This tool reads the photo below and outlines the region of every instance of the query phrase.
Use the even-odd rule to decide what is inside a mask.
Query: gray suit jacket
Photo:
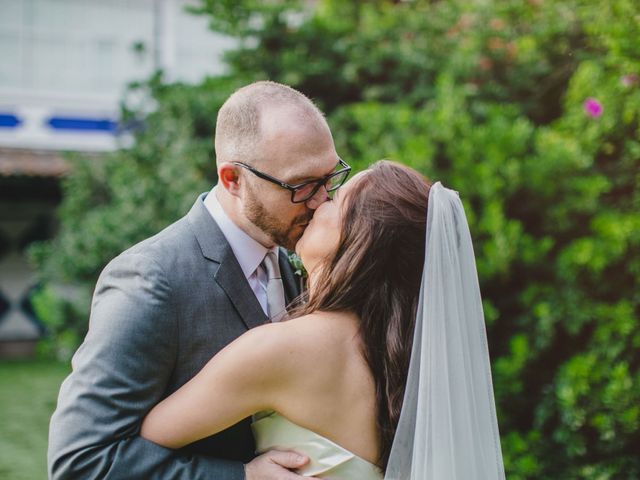
[[[48,456],[49,477],[53,479],[244,479],[243,463],[254,457],[254,445],[248,419],[220,433],[177,451],[166,449],[138,436],[141,420],[152,407],[192,378],[212,356],[248,329],[266,322],[266,318],[223,234],[204,206],[202,194],[187,215],[161,232],[126,251],[110,262],[101,274],[94,292],[88,334],[72,360],[73,371],[61,386],[57,408],[51,419]],[[291,300],[299,293],[298,284],[285,255],[280,254],[280,263],[287,300]]]

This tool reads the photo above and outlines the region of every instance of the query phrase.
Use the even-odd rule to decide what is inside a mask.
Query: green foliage
[[[38,344],[38,353],[45,358],[55,358],[61,360],[68,360],[82,340],[87,329],[87,313],[90,303],[90,289],[77,288],[71,292],[65,292],[51,284],[47,284],[35,292],[32,297],[32,302],[35,314],[44,321],[48,336]]]
[[[196,87],[152,83],[150,88],[158,108],[146,118],[133,148],[115,153],[103,162],[81,162],[66,183],[59,238],[33,252],[43,273],[52,280],[64,277],[89,289],[104,264],[118,252],[186,212],[195,195],[213,182],[210,138],[217,107],[236,85],[266,78],[290,84],[311,96],[327,113],[339,154],[358,170],[380,158],[396,159],[461,192],[474,238],[488,327],[505,463],[509,479],[594,479],[640,478],[637,447],[640,443],[640,208],[640,4],[633,0],[514,0],[475,2],[461,1],[321,1],[310,11],[309,3],[284,0],[271,2],[202,0],[197,10],[211,16],[213,28],[238,37],[238,48],[226,54],[231,76],[209,80]],[[583,105],[591,97],[603,106],[602,115],[589,115]]]

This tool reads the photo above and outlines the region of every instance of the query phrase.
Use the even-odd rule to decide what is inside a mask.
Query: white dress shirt
[[[210,192],[204,199],[204,205],[221,230],[229,244],[249,284],[264,312],[268,315],[267,288],[268,277],[266,271],[261,265],[269,249],[262,245],[237,226],[229,217],[218,200],[216,195],[217,185]],[[272,249],[277,255],[279,250],[277,246]]]

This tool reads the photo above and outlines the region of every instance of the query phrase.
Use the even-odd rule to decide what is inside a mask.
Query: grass
[[[50,361],[36,360],[32,361],[0,361],[0,480],[31,480],[46,479],[46,456],[49,419],[55,407],[60,384],[70,370],[69,365]]]

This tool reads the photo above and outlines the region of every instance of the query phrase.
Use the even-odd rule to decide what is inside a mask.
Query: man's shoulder
[[[121,253],[120,256],[139,255],[143,255],[160,262],[170,257],[187,253],[193,253],[193,248],[197,243],[188,223],[187,217],[185,216],[161,230],[161,231],[137,243]]]
[[[157,267],[168,275],[173,277],[183,271],[191,270],[202,261],[203,256],[202,251],[192,224],[193,219],[187,214],[154,235],[145,239],[130,247],[111,260],[106,268],[129,263],[143,264],[147,262],[150,268]],[[204,220],[200,217],[199,221]]]

